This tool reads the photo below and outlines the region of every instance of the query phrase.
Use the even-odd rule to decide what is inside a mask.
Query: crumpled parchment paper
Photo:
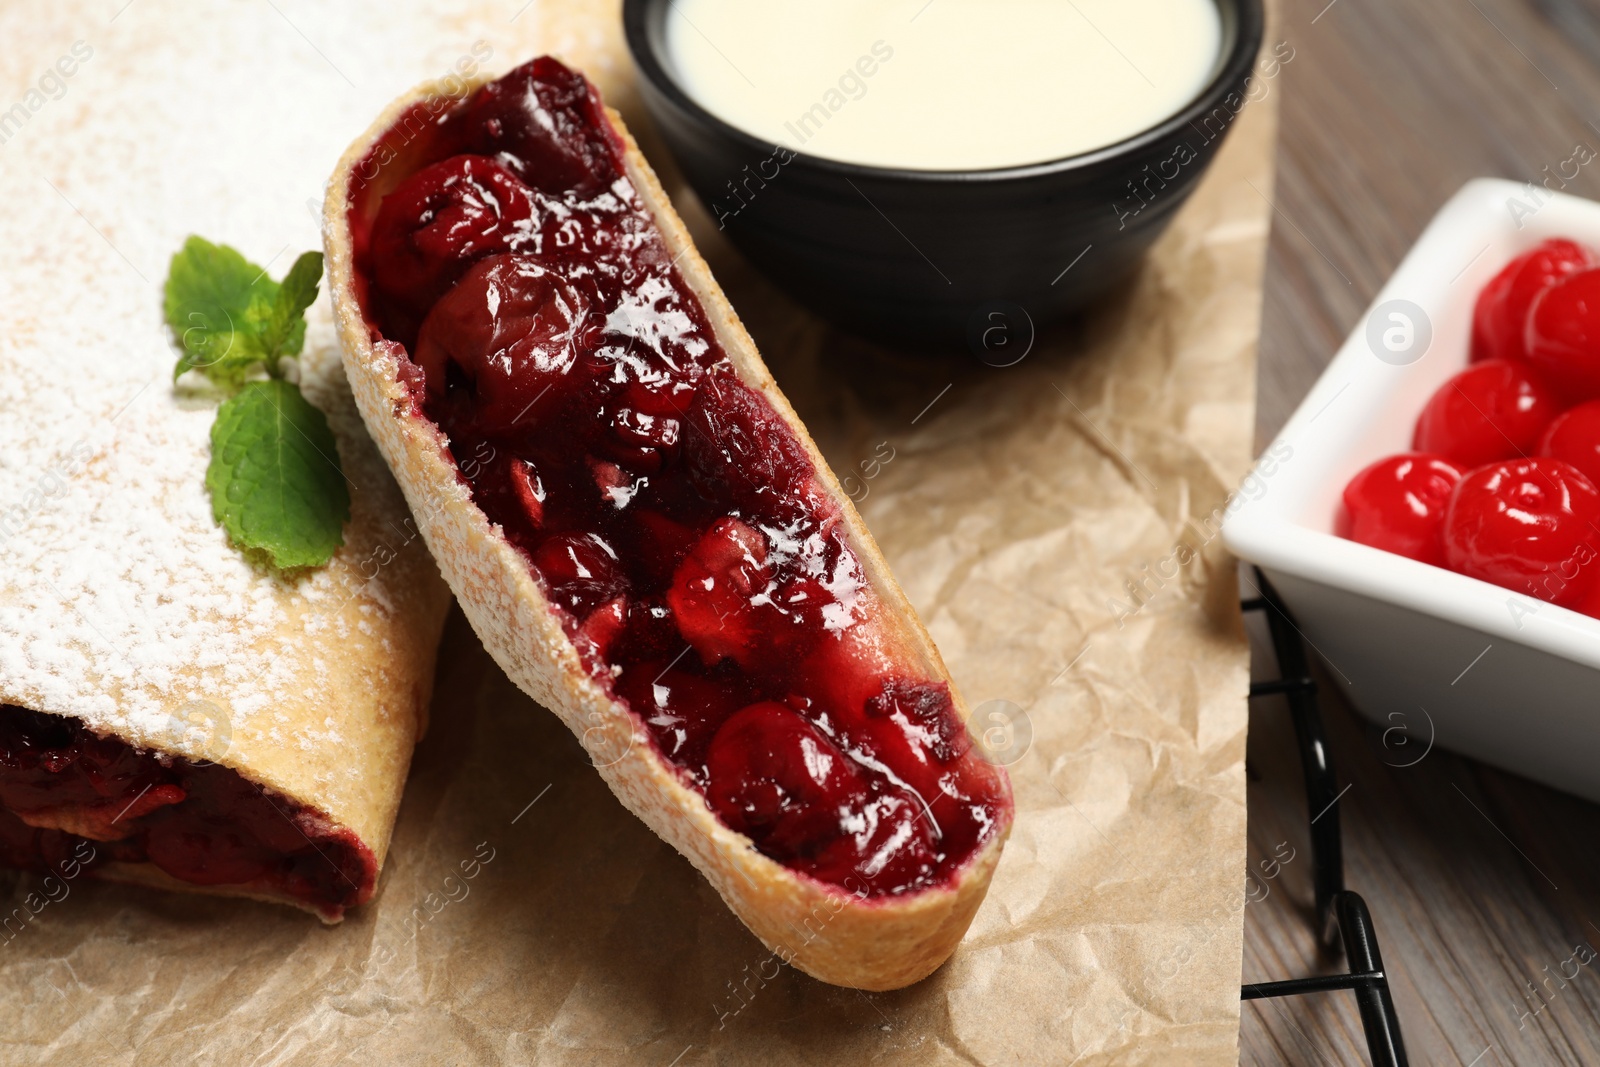
[[[445,632],[430,731],[417,754],[378,898],[334,929],[284,908],[73,881],[44,898],[37,875],[0,874],[0,914],[47,899],[18,932],[0,931],[0,1059],[8,1063],[404,1064],[597,1063],[659,1064],[1236,1063],[1245,857],[1244,754],[1248,652],[1237,617],[1234,575],[1215,535],[1228,492],[1249,465],[1262,265],[1268,229],[1277,87],[1266,79],[1207,177],[1133,283],[1084,322],[1044,335],[1015,366],[882,352],[809,317],[742,261],[687,193],[678,202],[779,380],[852,493],[1014,780],[1019,817],[986,902],[952,962],[910,990],[874,995],[826,986],[777,963],[685,862],[613,801],[575,739],[504,680],[457,613]],[[471,57],[498,71],[546,50],[584,67],[636,126],[647,151],[670,172],[637,104],[614,3],[316,4],[308,0],[185,6],[164,0],[81,0],[0,11],[0,109],[26,96],[76,39],[95,53],[3,148],[4,165],[38,169],[41,203],[51,198],[52,138],[83,123],[106,132],[104,157],[77,172],[75,207],[112,242],[139,212],[197,213],[196,205],[142,200],[122,179],[124,154],[177,167],[237,166],[235,203],[203,206],[210,237],[237,240],[227,224],[271,236],[247,254],[316,247],[314,209],[337,155],[392,96]],[[125,271],[103,282],[156,321],[160,296]],[[325,296],[313,312],[309,346],[333,344]],[[257,148],[247,167],[213,146],[242,138]],[[118,249],[159,272],[171,249]]]

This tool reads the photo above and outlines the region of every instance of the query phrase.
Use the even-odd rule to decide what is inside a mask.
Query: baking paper
[[[1010,765],[1019,815],[987,900],[951,962],[909,990],[874,995],[824,985],[779,963],[730,913],[693,868],[614,802],[577,741],[504,679],[457,613],[447,628],[429,734],[419,748],[378,897],[335,928],[277,907],[67,880],[0,874],[0,915],[28,912],[0,929],[0,1059],[7,1063],[424,1064],[1107,1064],[1236,1063],[1245,864],[1244,754],[1248,652],[1216,526],[1250,458],[1262,266],[1269,221],[1277,83],[1265,76],[1206,178],[1132,282],[1086,319],[989,358],[887,352],[825,326],[752,271],[674,178],[637,104],[615,3],[318,4],[288,0],[202,5],[113,0],[7,7],[0,15],[0,108],[43,100],[0,147],[0,165],[36,172],[40,203],[66,228],[90,225],[156,284],[112,266],[80,297],[128,304],[130,358],[163,359],[158,283],[172,249],[144,241],[152,217],[237,245],[255,260],[314,246],[322,184],[342,149],[405,87],[476,63],[497,71],[549,50],[586,69],[639,132],[717,274],[933,633],[992,750]],[[152,163],[193,170],[204,197],[150,196],[136,176]],[[78,40],[94,50],[59,93],[47,71]],[[313,311],[308,347],[334,344],[325,295]]]

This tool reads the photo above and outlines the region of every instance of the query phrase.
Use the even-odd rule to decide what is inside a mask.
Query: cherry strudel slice
[[[420,517],[427,542],[476,630],[508,675],[585,739],[615,794],[704,873],[743,921],[783,958],[827,982],[879,990],[925,977],[951,954],[981,901],[1013,817],[1008,778],[975,748],[947,671],[868,533],[768,372],[626,130],[583,76],[546,57],[477,87],[465,100],[428,85],[396,102],[348,152],[332,180],[325,225],[331,285],[349,372],[363,416]]]

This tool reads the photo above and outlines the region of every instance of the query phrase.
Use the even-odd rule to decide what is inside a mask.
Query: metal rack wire
[[[1280,671],[1278,680],[1251,684],[1250,698],[1284,695],[1295,728],[1305,781],[1314,870],[1315,911],[1320,945],[1326,952],[1342,949],[1350,970],[1341,974],[1242,985],[1241,1000],[1254,1000],[1342,990],[1354,990],[1373,1067],[1407,1067],[1408,1061],[1370,913],[1360,894],[1345,888],[1337,782],[1316,699],[1317,685],[1310,675],[1301,635],[1270,584],[1257,569],[1255,578],[1260,596],[1242,602],[1242,610],[1264,612]]]

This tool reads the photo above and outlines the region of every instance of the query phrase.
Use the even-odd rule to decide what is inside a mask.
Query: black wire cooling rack
[[[1258,569],[1254,574],[1260,596],[1241,602],[1244,612],[1264,612],[1277,660],[1280,679],[1251,684],[1251,699],[1278,694],[1285,696],[1296,733],[1305,782],[1314,868],[1315,910],[1320,945],[1326,952],[1342,949],[1349,967],[1348,973],[1242,985],[1242,1001],[1348,990],[1355,993],[1373,1067],[1407,1067],[1408,1061],[1370,913],[1360,894],[1345,888],[1337,780],[1316,699],[1317,685],[1310,676],[1301,634],[1274,591]]]

